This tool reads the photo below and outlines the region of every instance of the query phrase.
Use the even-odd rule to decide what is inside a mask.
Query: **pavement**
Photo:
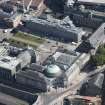
[[[3,39],[7,38],[7,39],[11,37],[13,34],[9,32],[13,29],[7,29],[6,28],[7,32],[3,32],[6,30],[5,29],[0,29],[0,42],[4,40]]]
[[[57,43],[56,45],[57,41],[48,39],[45,39],[47,40],[36,49],[36,53],[38,54],[40,58],[39,59],[39,63],[42,64],[49,56],[54,54],[59,47],[63,47],[69,50],[73,51],[79,46],[81,42],[76,45],[71,44],[73,43],[68,43],[58,42],[58,45]]]

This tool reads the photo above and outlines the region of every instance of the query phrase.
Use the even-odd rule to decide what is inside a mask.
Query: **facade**
[[[11,79],[14,75],[15,77],[16,72],[21,69],[20,64],[20,63],[19,59],[7,56],[3,57],[0,57],[0,78]]]
[[[29,103],[19,99],[12,96],[10,96],[6,94],[0,92],[0,104],[5,105],[23,105],[21,104],[25,105],[29,105]]]
[[[103,0],[98,1],[100,0],[77,0],[77,2],[83,4],[81,3],[88,4],[101,4],[105,5],[105,1]]]
[[[37,89],[44,92],[48,91],[52,91],[52,89],[56,89],[58,87],[66,88],[70,86],[72,84],[72,80],[79,74],[81,70],[88,61],[90,59],[90,55],[83,53],[85,54],[79,54],[81,53],[66,50],[67,51],[66,53],[65,50],[58,50],[54,54],[46,59],[44,63],[43,61],[43,66],[33,63],[32,63],[30,67],[25,68],[24,71],[18,71],[16,74],[16,82],[19,84],[21,84],[30,88],[31,89]],[[61,51],[65,51],[63,52]]]
[[[10,27],[14,27],[15,28],[20,24],[22,17],[20,14],[16,13],[14,14],[12,14],[14,15],[10,17],[7,22],[7,26]]]
[[[25,21],[26,24],[25,25],[26,27],[30,29],[30,30],[34,32],[39,33],[45,36],[53,37],[61,39],[62,37],[62,39],[72,41],[77,42],[81,41],[83,35],[85,34],[83,30],[80,28],[75,27],[71,20],[69,20],[69,17],[64,18],[66,19],[61,20],[50,18],[46,20],[41,19],[37,18],[29,17],[31,18],[27,18]]]
[[[20,50],[17,48],[11,47],[8,45],[1,45],[0,48],[0,77],[2,78],[9,79],[13,79],[11,78],[15,77],[17,71],[18,73],[18,70],[21,70],[25,67],[29,65],[34,62],[36,62],[36,55],[33,54],[36,54],[31,52],[35,52],[31,49],[29,51],[28,49],[24,50]]]
[[[31,105],[35,102],[37,101],[38,97],[39,96],[26,91],[23,91],[19,89],[6,85],[2,84],[0,84],[0,94],[1,92],[0,96],[0,100],[3,100],[1,101],[0,102],[2,102],[2,104],[6,104],[8,101],[8,104],[6,105],[10,104],[8,105],[20,105],[21,102],[21,105]]]
[[[85,92],[85,95],[90,96],[99,96],[97,95],[101,96],[102,92],[102,86],[104,79],[104,74],[101,73],[97,75],[92,77],[91,80],[88,81]],[[82,91],[82,90],[81,89],[81,91]]]
[[[101,105],[101,98],[95,97],[86,96],[72,95],[73,96],[68,96],[64,98],[64,104],[62,105],[72,105],[70,104],[75,105]]]
[[[8,48],[7,48],[4,46],[0,46],[0,56],[6,56],[8,53]]]
[[[88,2],[87,5],[83,4],[82,3],[86,2],[84,1],[81,3],[79,3],[79,0],[78,1],[73,4],[74,5],[69,5],[68,1],[66,5],[65,4],[65,9],[64,11],[65,15],[69,15],[71,20],[72,20],[74,24],[78,26],[89,27],[95,29],[97,29],[105,20],[105,12],[104,14],[105,8],[105,4],[104,6],[100,4],[101,5],[95,5],[97,4],[93,5],[90,5]],[[100,0],[99,2],[101,2]]]
[[[0,18],[1,20],[0,21],[1,25],[4,25],[9,28],[15,27],[14,28],[18,26],[20,22],[22,17],[21,18],[21,14],[15,13],[12,14],[4,12],[5,11],[0,11]]]
[[[34,8],[38,6],[42,0],[33,0],[31,4],[31,7],[34,7]],[[23,0],[20,0],[18,1],[18,0],[11,0],[11,1],[13,4],[17,4],[18,3],[19,6],[19,4],[22,5],[23,4]],[[26,8],[29,5],[30,0],[25,0],[24,4]],[[19,2],[20,1],[20,2]]]
[[[95,29],[99,27],[103,22],[103,19],[98,18],[94,18],[88,17],[84,15],[76,14],[74,12],[73,17],[74,24],[75,24],[79,26],[84,26],[89,27]]]

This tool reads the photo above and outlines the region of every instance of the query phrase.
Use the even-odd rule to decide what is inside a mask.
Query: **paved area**
[[[0,42],[4,40],[3,39],[7,38],[7,39],[11,37],[11,36],[14,34],[10,33],[11,29],[6,29],[8,30],[2,29],[0,29]]]
[[[78,46],[79,46],[80,43],[76,44],[78,45],[73,45],[72,43],[65,43],[54,41],[55,40],[45,39],[47,40],[36,49],[36,52],[39,56],[39,60],[40,58],[39,62],[40,64],[44,63],[42,62],[45,61],[48,57],[49,56],[55,53],[58,48],[61,47],[67,48],[67,49],[72,51],[76,49],[77,47]]]

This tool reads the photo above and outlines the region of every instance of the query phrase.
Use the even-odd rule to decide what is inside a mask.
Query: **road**
[[[40,16],[46,8],[46,7],[43,2],[43,0],[42,0],[38,6],[37,9],[36,13],[33,14],[36,16]]]
[[[71,94],[72,96],[72,94],[76,94],[78,89],[82,86],[82,84],[86,82],[88,78],[87,79],[87,74],[83,75],[85,76],[80,76],[82,77],[80,81],[79,79],[78,82],[76,82],[70,87],[62,92],[56,94],[52,94],[52,97],[49,93],[49,95],[43,95],[43,99],[44,101],[43,105],[53,105],[60,101],[61,100],[65,97]]]

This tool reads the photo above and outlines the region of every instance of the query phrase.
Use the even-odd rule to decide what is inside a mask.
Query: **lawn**
[[[23,48],[28,46],[24,43],[14,40],[11,38],[6,41],[9,43],[10,43],[10,45],[20,48]]]
[[[17,32],[14,36],[15,37],[21,38],[26,40],[30,40],[29,41],[41,44],[45,41],[44,39],[37,37],[33,35],[33,36],[29,34],[26,34],[21,32]]]
[[[40,45],[44,43],[46,41],[43,39],[35,36],[29,35],[31,34],[27,34],[20,32],[18,32],[15,34],[9,39],[6,41],[8,42],[12,45],[20,48],[23,48],[29,45],[30,46],[36,48]]]

